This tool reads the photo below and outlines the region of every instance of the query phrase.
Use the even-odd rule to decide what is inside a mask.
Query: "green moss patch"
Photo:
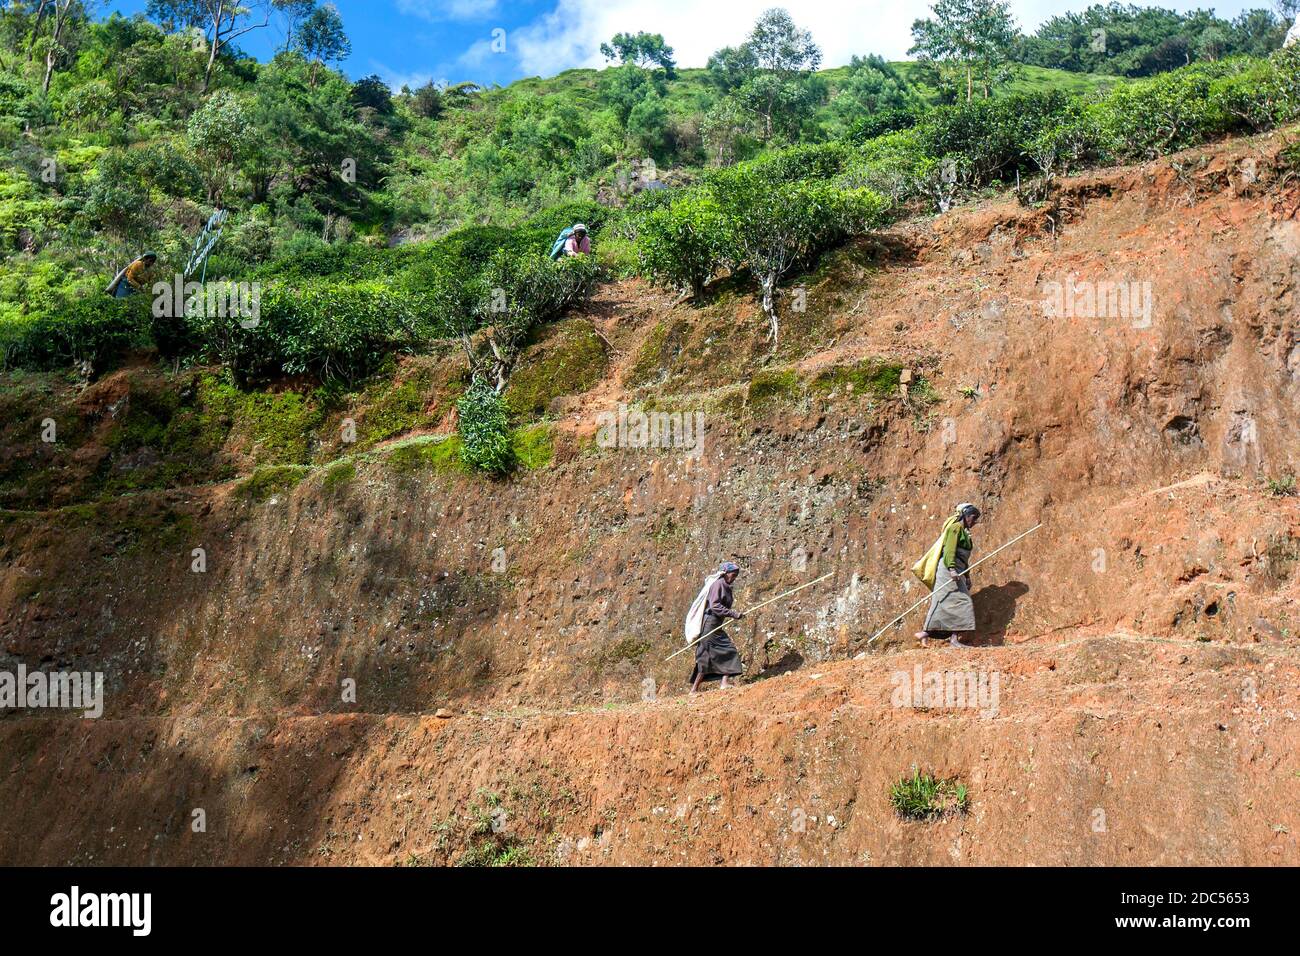
[[[549,328],[542,340],[525,354],[519,366],[512,375],[503,396],[514,418],[524,420],[544,415],[552,399],[586,392],[601,380],[608,366],[608,357],[605,344],[590,323],[584,320],[572,319]]]
[[[392,383],[379,394],[375,403],[365,410],[359,439],[364,448],[393,436],[432,423],[426,412],[427,395],[432,383],[432,372],[427,369],[422,369],[405,380]]]
[[[463,443],[458,434],[441,438],[422,438],[413,439],[392,447],[383,459],[390,470],[399,474],[410,474],[427,470],[439,472],[459,472],[468,473],[469,469],[463,462],[461,455]]]
[[[327,491],[333,491],[344,487],[353,481],[356,475],[356,467],[352,461],[341,461],[327,467],[322,482],[322,488]]]
[[[665,371],[669,358],[665,351],[668,341],[668,325],[661,320],[644,340],[629,371],[627,381],[633,385],[644,384],[659,378]]]
[[[811,386],[815,392],[826,393],[836,390],[850,392],[855,395],[867,395],[881,398],[898,395],[903,369],[902,364],[872,358],[847,366],[837,366],[820,371],[812,381]]]
[[[545,468],[551,463],[554,453],[554,446],[550,427],[544,423],[533,426],[517,429],[511,434],[511,444],[515,459],[520,467],[531,470]]]
[[[98,475],[99,491],[111,495],[135,490],[163,488],[225,480],[237,474],[239,460],[250,460],[253,465],[300,465],[310,461],[316,434],[325,417],[322,403],[315,395],[289,390],[279,392],[245,391],[212,374],[196,375],[187,382],[133,380],[125,413],[105,439],[110,452],[101,463]]]
[[[802,386],[796,373],[790,369],[782,371],[763,371],[754,375],[750,380],[747,392],[747,403],[752,407],[760,407],[771,402],[791,402],[796,400],[802,395]]]
[[[292,391],[273,392],[243,391],[215,376],[207,375],[200,380],[198,393],[199,404],[205,415],[215,420],[225,419],[230,422],[231,440],[257,464],[304,464],[310,460],[317,431],[325,420],[324,403],[319,396]]]
[[[379,380],[359,396],[357,448],[364,449],[406,432],[435,425],[464,391],[463,369],[453,363],[443,362],[427,356],[418,356],[406,360],[399,366],[392,362],[381,374]]]
[[[277,494],[290,492],[311,470],[305,466],[293,465],[284,466],[267,466],[259,468],[239,485],[239,493],[252,501],[264,501]]]

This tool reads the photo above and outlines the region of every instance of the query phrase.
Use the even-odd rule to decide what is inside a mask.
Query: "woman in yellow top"
[[[136,292],[144,292],[148,283],[148,274],[158,259],[155,252],[150,251],[131,262],[119,275],[111,289],[115,298],[124,298]]]
[[[919,640],[948,638],[954,647],[964,646],[957,637],[958,633],[975,631],[975,622],[970,580],[967,570],[973,548],[973,541],[969,531],[980,519],[980,510],[972,504],[963,502],[945,525],[938,567],[935,577],[929,606],[922,631],[916,635]]]

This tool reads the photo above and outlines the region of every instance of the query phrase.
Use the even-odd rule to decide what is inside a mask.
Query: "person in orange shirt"
[[[149,272],[157,262],[157,253],[148,251],[141,256],[131,262],[118,276],[110,287],[110,292],[117,298],[124,298],[137,292],[145,292],[148,282]]]

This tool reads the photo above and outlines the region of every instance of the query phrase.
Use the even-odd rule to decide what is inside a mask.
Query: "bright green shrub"
[[[290,250],[251,273],[251,278],[288,280],[330,277],[337,281],[365,279],[387,274],[395,268],[408,264],[409,257],[404,250],[375,249],[358,244],[344,243],[329,245],[313,239],[307,248]]]
[[[906,129],[876,138],[862,146],[837,179],[838,184],[850,189],[865,188],[886,197],[894,203],[904,203],[922,193],[928,158],[914,129]]]
[[[600,243],[593,245],[594,251],[600,254],[600,247],[606,245],[613,239],[636,240],[647,219],[658,210],[669,208],[680,194],[680,190],[663,189],[659,190],[644,190],[632,196],[623,207],[607,220]]]
[[[1108,142],[1098,125],[1095,111],[1088,110],[1084,104],[1076,101],[1068,106],[1061,115],[1047,122],[1024,146],[1024,153],[1044,176],[1066,174],[1079,165],[1099,161],[1106,155]]]
[[[864,144],[876,138],[884,136],[890,133],[913,128],[924,113],[921,108],[895,108],[867,114],[850,126],[843,137],[846,142]]]
[[[866,189],[846,190],[822,181],[774,182],[751,167],[739,166],[716,175],[710,183],[710,191],[727,226],[728,260],[741,265],[758,281],[762,292],[762,304],[771,324],[771,338],[775,342],[779,330],[774,301],[776,283],[795,265],[808,263],[812,257],[836,241],[882,222],[886,203],[883,197]]]
[[[606,223],[612,210],[594,201],[579,201],[567,203],[544,210],[530,217],[521,224],[521,228],[529,230],[539,230],[544,234],[549,234],[551,241],[565,228],[572,226],[575,222],[582,222],[587,225],[594,241],[595,235]]]
[[[599,274],[599,264],[594,256],[567,257],[553,263],[545,254],[533,252],[517,256],[501,250],[489,260],[478,280],[478,297],[472,320],[489,331],[477,351],[470,352],[475,375],[492,380],[498,390],[503,388],[513,364],[534,326],[555,317],[571,304],[588,296]],[[461,331],[467,349],[472,326]]]
[[[507,229],[497,226],[472,226],[457,230],[429,244],[429,254],[476,269],[480,268],[494,253],[504,250],[517,255],[529,252],[548,252],[555,234],[548,228]]]
[[[325,282],[309,282],[291,286],[274,282],[262,287],[256,322],[246,316],[197,314],[187,318],[196,340],[204,342],[211,356],[225,363],[241,380],[278,375],[310,373],[324,380],[354,381],[370,372],[393,344],[405,340],[420,324],[416,300],[375,282],[345,285]]]
[[[432,257],[410,267],[396,279],[396,289],[409,296],[415,302],[413,338],[416,342],[457,335],[473,330],[476,322],[474,312],[479,294],[475,267]]]
[[[473,468],[496,474],[503,474],[510,470],[514,462],[508,411],[505,401],[485,381],[477,380],[457,402],[458,418],[458,431],[462,439],[462,459]]]
[[[796,146],[741,164],[772,182],[791,182],[810,179],[829,179],[839,174],[853,155],[853,148],[841,142]]]
[[[1025,171],[1030,168],[1023,150],[1046,126],[1063,117],[1072,98],[1062,91],[1052,90],[939,107],[928,112],[915,128],[919,145],[926,155],[941,163],[946,157],[953,162],[963,185],[980,186],[997,179],[1010,179],[1017,170]]]
[[[6,170],[0,170],[0,245],[8,249],[16,248],[19,244],[18,237],[23,230],[31,230],[38,237],[46,234],[50,228],[58,224],[62,218],[64,204],[56,197],[42,193],[33,178]]]
[[[4,365],[43,369],[52,369],[88,361],[94,370],[99,371],[129,350],[147,346],[150,340],[149,297],[141,294],[121,300],[99,295],[59,302],[48,310],[29,316],[9,319],[0,324],[0,355]]]
[[[655,210],[646,216],[638,232],[637,251],[640,271],[653,282],[679,290],[689,290],[697,296],[725,260],[731,244],[727,232],[727,223],[713,195],[700,189],[684,194],[670,205]]]
[[[1186,148],[1230,131],[1235,123],[1221,104],[1213,101],[1210,94],[1213,78],[1210,71],[1198,66],[1167,73],[1142,82],[1118,87],[1096,105],[1094,112],[1102,136],[1118,159],[1145,159]]]
[[[1295,46],[1277,51],[1268,60],[1236,59],[1226,62],[1232,71],[1212,80],[1209,87],[1209,97],[1213,106],[1231,119],[1235,124],[1256,133],[1290,121],[1300,116],[1300,51]]]

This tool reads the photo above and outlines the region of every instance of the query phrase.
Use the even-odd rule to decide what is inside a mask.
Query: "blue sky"
[[[352,43],[352,55],[342,66],[351,78],[377,73],[397,89],[405,82],[414,87],[430,81],[508,84],[519,77],[554,74],[572,67],[602,65],[598,45],[618,31],[662,32],[683,66],[703,66],[712,50],[741,42],[757,15],[781,0],[368,0],[333,0]],[[852,54],[876,53],[891,59],[905,59],[912,20],[927,14],[929,4],[920,0],[790,0],[785,4],[799,24],[811,30],[823,50],[827,67],[846,63]],[[1011,10],[1026,31],[1059,12],[1086,8],[1090,0],[1011,0]],[[1230,18],[1245,9],[1270,6],[1269,0],[1237,0],[1221,3],[1168,0],[1157,5],[1183,11],[1211,5],[1221,17]],[[272,26],[245,35],[238,43],[249,53],[265,59],[284,35],[272,15]],[[129,14],[144,10],[145,0],[109,0],[106,9]],[[243,0],[254,8],[259,0]]]

